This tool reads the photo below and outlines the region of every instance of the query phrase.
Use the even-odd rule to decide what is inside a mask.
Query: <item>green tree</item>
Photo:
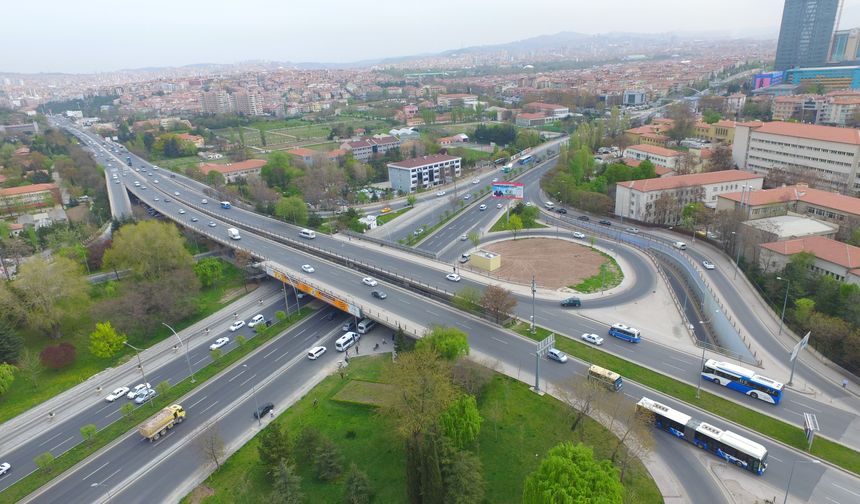
[[[415,204],[417,200],[417,197],[413,194],[409,194],[406,199],[407,203],[410,207],[414,207]]]
[[[539,209],[535,206],[524,206],[519,213],[522,222],[523,228],[532,228],[536,226],[536,221],[540,213]]]
[[[135,411],[135,407],[134,404],[129,402],[130,403],[125,403],[120,407],[120,411],[123,416],[126,420],[130,420]]]
[[[33,352],[26,348],[25,347],[18,362],[18,367],[23,374],[28,378],[31,383],[31,385],[34,389],[38,387],[38,377],[44,368],[37,353]]]
[[[210,356],[213,362],[216,362],[220,360],[223,355],[223,351],[219,348],[214,349],[210,350]]]
[[[223,278],[223,264],[221,260],[217,258],[205,258],[194,264],[193,269],[203,287],[210,287],[214,285]]]
[[[109,321],[102,323],[97,323],[96,328],[89,336],[89,348],[91,353],[98,357],[107,359],[112,357],[118,353],[123,347],[124,343],[127,339],[124,334],[118,334]]]
[[[130,269],[136,278],[149,280],[162,279],[172,274],[178,269],[191,269],[193,258],[184,245],[184,240],[174,224],[151,220],[123,226],[114,235],[112,246],[105,253],[103,262],[107,268]]]
[[[16,367],[10,364],[4,362],[0,364],[0,397],[4,394],[10,389],[13,382],[14,382]]]
[[[310,426],[305,426],[300,432],[295,444],[296,458],[298,462],[304,465],[312,465],[316,451],[323,438],[321,433],[315,428]]]
[[[266,468],[266,471],[272,474],[281,469],[281,463],[290,459],[292,452],[289,436],[285,430],[276,423],[271,423],[260,435],[260,442],[258,445],[258,453],[260,461]]]
[[[518,232],[523,229],[524,225],[522,220],[519,215],[514,214],[509,216],[508,221],[508,229],[513,233],[515,240]]]
[[[485,482],[483,476],[483,468],[479,457],[468,451],[448,448],[442,462],[442,475],[445,491],[444,504],[479,504],[484,502],[485,490]]]
[[[794,320],[804,328],[808,328],[809,321],[815,309],[815,301],[808,298],[800,298],[795,301],[793,313],[794,313]]]
[[[640,180],[645,179],[656,178],[656,166],[649,160],[644,160],[638,165],[637,172],[638,176],[636,178]]]
[[[466,333],[459,329],[454,327],[434,326],[429,334],[420,339],[416,344],[416,350],[431,350],[436,352],[439,356],[448,361],[454,361],[469,354],[469,346]]]
[[[670,106],[668,110],[668,117],[673,120],[672,128],[668,132],[668,136],[674,140],[679,141],[692,135],[695,125],[696,118],[689,105],[685,102],[679,102]]]
[[[322,438],[317,446],[314,458],[314,465],[317,478],[322,481],[332,481],[341,475],[343,468],[343,462],[341,453],[337,445],[327,438]]]
[[[349,468],[345,476],[345,481],[343,499],[344,504],[368,504],[372,501],[374,493],[367,475],[364,471],[361,471],[355,463],[351,463]]]
[[[169,380],[163,380],[157,384],[155,388],[159,396],[164,397],[167,393],[171,387]]]
[[[20,334],[16,331],[12,324],[3,318],[0,318],[0,362],[17,362],[20,355],[23,343],[23,339]]]
[[[92,442],[94,437],[97,432],[97,426],[94,424],[86,424],[80,428],[80,432],[84,441],[88,443]]]
[[[467,237],[474,247],[478,247],[480,243],[480,234],[476,231],[470,231],[467,235]]]
[[[306,204],[301,198],[293,196],[291,197],[281,197],[275,205],[274,214],[279,218],[297,225],[306,225],[308,218],[308,213]]]
[[[451,441],[456,448],[463,449],[471,445],[477,440],[483,420],[478,409],[475,396],[467,394],[462,394],[440,417],[440,425],[443,433],[447,439]]]
[[[36,465],[43,473],[48,474],[52,472],[55,464],[55,458],[51,452],[45,452],[34,458],[34,462]]]
[[[273,483],[273,492],[270,494],[269,501],[276,504],[301,504],[304,500],[304,496],[301,490],[301,478],[297,475],[293,466],[286,460],[281,460],[274,472]]]
[[[568,441],[551,448],[537,470],[526,478],[523,496],[523,504],[542,504],[548,502],[598,502],[607,504],[623,502],[623,488],[620,481],[619,472],[608,460],[596,461],[591,448],[580,444],[574,445]]]
[[[713,124],[717,122],[722,118],[720,113],[716,111],[709,109],[703,112],[702,115],[703,121],[708,124]]]

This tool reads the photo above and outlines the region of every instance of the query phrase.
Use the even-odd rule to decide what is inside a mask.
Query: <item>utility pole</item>
[[[532,300],[532,305],[531,328],[531,334],[535,334],[536,331],[535,326],[535,299],[536,289],[535,276],[533,275],[531,286]]]
[[[142,374],[143,380],[147,388],[149,388],[149,383],[142,365],[142,361],[140,355],[141,350],[128,343],[127,341],[122,341],[125,345],[135,350],[139,364],[138,366]],[[151,396],[148,401],[152,405],[153,405]]]

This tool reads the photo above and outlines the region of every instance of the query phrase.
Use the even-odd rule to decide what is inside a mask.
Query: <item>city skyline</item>
[[[251,22],[242,22],[235,9],[212,10],[211,4],[197,1],[174,3],[156,0],[142,10],[97,0],[85,11],[73,5],[55,0],[39,0],[29,3],[6,6],[7,19],[38,20],[38,32],[33,32],[34,22],[12,23],[0,33],[0,45],[19,48],[0,55],[0,73],[96,73],[150,67],[172,67],[204,63],[227,64],[253,60],[339,64],[433,53],[467,47],[505,43],[566,31],[590,34],[619,32],[632,33],[721,33],[728,37],[756,35],[776,38],[783,9],[783,0],[768,0],[750,3],[739,0],[728,0],[706,16],[701,15],[704,3],[676,0],[660,0],[645,5],[609,0],[596,4],[576,0],[561,5],[551,0],[535,0],[524,14],[519,6],[488,11],[482,5],[461,5],[449,0],[437,1],[430,10],[425,4],[382,1],[372,7],[335,0],[323,8],[318,4],[291,5],[288,9],[273,0],[250,0],[241,4]],[[840,29],[860,25],[860,0],[845,0]]]

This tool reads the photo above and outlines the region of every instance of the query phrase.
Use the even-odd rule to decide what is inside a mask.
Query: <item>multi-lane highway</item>
[[[199,203],[203,196],[188,185],[172,185],[185,182],[184,178],[177,177],[158,187],[164,195],[175,189],[180,193],[179,200],[186,206],[208,214],[208,219],[226,218],[233,222],[241,222],[244,230],[241,245],[262,257],[269,258],[292,269],[315,260],[318,267],[311,281],[331,290],[343,293],[366,312],[381,318],[403,320],[426,327],[436,323],[459,326],[470,334],[470,345],[493,358],[502,358],[508,350],[522,357],[513,359],[518,363],[532,360],[529,354],[533,345],[483,322],[479,322],[450,308],[432,303],[412,293],[390,285],[382,285],[390,293],[387,300],[375,303],[369,295],[370,289],[363,287],[360,281],[363,273],[348,270],[275,242],[257,236],[249,230],[256,228],[272,235],[294,240],[296,229],[279,222],[236,209],[225,210],[209,205],[205,207]],[[635,348],[635,354],[631,352],[631,345],[610,340],[606,349],[656,368],[664,369],[661,364],[667,358],[675,358],[691,367],[675,374],[688,381],[695,380],[698,369],[698,360],[680,352],[675,357],[670,350],[646,341]],[[396,272],[407,273],[414,278],[438,287],[452,289],[443,278],[448,266],[433,263],[401,260],[399,264],[394,256],[384,256],[386,268]],[[605,332],[595,323],[560,311],[554,302],[546,301],[547,315],[545,325],[565,333],[592,332]],[[382,256],[321,235],[313,244],[344,254],[355,255],[370,264],[378,263]],[[765,440],[775,456],[764,478],[775,478],[774,484],[780,484],[790,463],[799,458],[793,452],[781,453],[780,448]],[[637,259],[644,272],[651,267],[636,253],[629,252],[633,265]],[[145,201],[155,203],[150,194],[130,189]],[[797,492],[810,491],[810,485],[802,486],[795,481],[791,487]],[[181,214],[168,212],[164,214],[182,223]],[[768,408],[772,414],[785,415],[784,408]],[[847,412],[836,410],[818,416],[838,416]],[[853,420],[852,416],[842,418],[846,426]],[[225,223],[219,220],[216,224],[222,230]],[[856,482],[851,482],[847,488],[857,488]],[[648,282],[641,282],[646,284],[643,292],[648,292]],[[729,396],[732,400],[745,399]],[[690,409],[679,405],[680,410]],[[830,436],[830,429],[823,429]],[[693,411],[693,416],[702,416]],[[746,436],[755,436],[745,431]]]

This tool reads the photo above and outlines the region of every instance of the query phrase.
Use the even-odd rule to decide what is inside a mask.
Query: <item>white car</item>
[[[228,337],[222,337],[217,339],[209,346],[210,350],[214,350],[222,347],[229,343],[229,341],[230,341]]]
[[[313,273],[315,270],[312,266],[308,264],[305,264],[301,266],[301,268],[302,270],[307,273]]]
[[[703,267],[708,270],[713,270],[715,269],[715,265],[711,262],[707,260],[704,260],[702,263]]]
[[[208,200],[206,199],[202,199],[201,203],[204,204],[208,204]]]
[[[585,333],[581,335],[581,339],[587,342],[591,343],[595,345],[602,345],[603,341],[603,338],[595,334],[591,333]]]
[[[448,281],[458,282],[461,280],[461,276],[455,273],[451,273],[446,275],[446,279],[450,280]]]
[[[460,236],[460,240],[463,241],[464,241],[468,240],[468,236],[465,234],[464,234]]]
[[[439,197],[444,196],[446,193],[446,191],[442,190],[436,192],[436,196]]]
[[[261,314],[257,314],[248,322],[248,326],[252,328],[260,324],[265,322],[265,317]]]
[[[183,209],[179,209],[178,213],[180,214],[184,214],[187,212]]]
[[[472,180],[472,184],[479,184],[480,182],[481,181],[477,178],[476,178]]]
[[[499,209],[503,208],[503,204],[501,203],[497,203],[496,208]]]
[[[586,235],[580,232],[576,231],[572,234],[573,237],[578,239],[582,239],[586,238]]]
[[[160,201],[160,198],[156,196],[155,198],[154,196],[154,201]]]
[[[129,391],[128,387],[123,386],[118,388],[117,388],[110,393],[105,399],[108,402],[113,402],[127,394]]]
[[[327,350],[325,346],[316,346],[309,350],[307,355],[309,360],[315,360],[324,354]]]
[[[216,227],[216,223],[213,221],[209,221],[208,226],[211,227]]]
[[[230,325],[229,330],[232,332],[234,332],[241,328],[245,326],[245,324],[244,320],[238,320],[236,321]]]
[[[176,196],[180,196],[180,193],[177,191],[175,191],[174,194]]]
[[[637,234],[639,233],[639,229],[634,227],[630,227],[626,228],[626,231],[633,234]]]
[[[2,462],[4,463],[0,463],[0,475],[3,475],[10,471],[11,467],[11,465],[7,462]]]
[[[154,179],[153,182],[153,183],[158,184],[159,182],[159,180],[158,179]]]
[[[142,383],[134,386],[126,395],[127,399],[132,399],[142,390],[150,388],[150,383]]]
[[[498,178],[496,177],[492,179],[492,182],[498,182]]]
[[[464,196],[464,200],[470,200],[471,198],[471,194],[467,194]]]
[[[479,210],[481,211],[485,211],[487,209],[487,205],[486,204],[482,204],[479,206]]]
[[[378,281],[371,277],[365,277],[362,279],[362,283],[368,286],[369,286],[373,287],[378,285]]]

